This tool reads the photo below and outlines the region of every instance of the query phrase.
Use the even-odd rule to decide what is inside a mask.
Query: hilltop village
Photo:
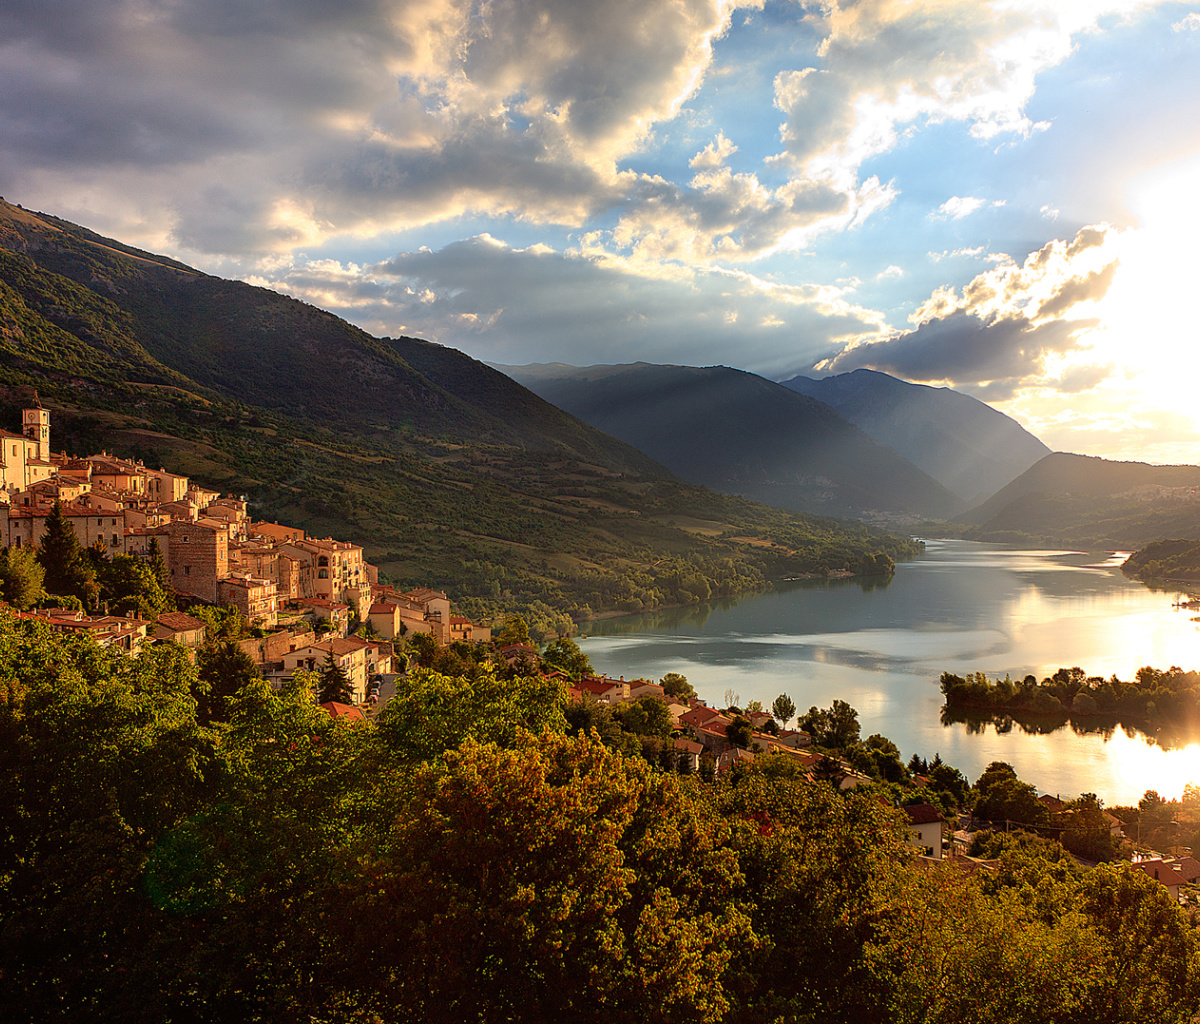
[[[245,501],[201,487],[186,477],[102,453],[81,457],[51,451],[50,413],[37,402],[22,412],[22,434],[0,430],[0,546],[10,549],[38,548],[56,506],[83,548],[100,548],[107,556],[132,555],[148,560],[155,545],[166,563],[171,587],[181,600],[234,608],[262,636],[242,642],[268,681],[278,682],[300,668],[313,669],[330,657],[346,674],[355,703],[365,703],[371,679],[392,671],[392,640],[426,632],[439,644],[490,639],[490,629],[453,615],[446,594],[428,588],[403,592],[379,583],[377,569],[365,560],[361,546],[331,538],[309,538],[302,529],[250,519]],[[153,623],[126,616],[88,616],[80,611],[48,609],[36,613],[60,632],[91,632],[104,646],[115,644],[133,654],[145,637],[176,640],[194,647],[204,642],[205,623],[182,612],[162,612]],[[349,635],[352,621],[368,625],[373,641]]]
[[[447,594],[426,588],[403,591],[379,582],[377,568],[365,560],[361,546],[331,538],[310,538],[299,528],[251,519],[245,501],[201,487],[186,477],[102,452],[82,457],[52,451],[50,413],[36,400],[22,412],[21,434],[0,430],[0,547],[37,549],[56,505],[83,548],[102,548],[108,556],[131,555],[148,560],[155,545],[166,563],[171,587],[180,600],[234,608],[259,635],[239,641],[267,681],[277,686],[299,669],[317,671],[331,661],[348,679],[350,702],[329,707],[336,716],[360,717],[382,709],[404,664],[394,648],[425,633],[442,649],[458,643],[485,644],[492,639],[492,628],[453,614]],[[591,702],[609,708],[648,698],[655,702],[650,718],[659,718],[665,706],[675,757],[692,771],[710,763],[717,772],[765,753],[784,752],[808,772],[826,757],[807,750],[813,739],[804,731],[780,729],[768,712],[751,710],[744,716],[717,711],[693,694],[678,699],[650,680],[613,679],[587,671],[570,675],[543,660],[537,649],[522,641],[499,646],[497,657],[511,669],[561,679],[572,702]],[[132,616],[88,615],[82,611],[50,608],[29,613],[59,632],[88,632],[104,645],[135,653],[146,638],[170,639],[196,649],[205,642],[206,623],[181,611],[163,612],[152,623]],[[864,778],[848,765],[840,765],[841,785],[848,788]],[[746,742],[736,743],[729,732],[736,725],[746,727]]]
[[[698,697],[682,677],[671,675],[661,681],[615,679],[594,672],[574,644],[564,638],[540,653],[525,633],[510,637],[507,627],[494,639],[492,628],[453,614],[447,594],[426,588],[402,591],[381,582],[359,545],[330,538],[310,538],[299,528],[251,519],[244,500],[201,487],[184,476],[105,453],[79,457],[51,451],[50,413],[36,401],[22,412],[22,433],[0,430],[0,547],[16,551],[39,548],[52,515],[61,515],[83,548],[164,563],[178,607],[213,606],[235,610],[254,632],[236,643],[266,681],[277,688],[301,669],[313,672],[335,665],[346,681],[346,702],[328,701],[321,705],[331,717],[360,722],[379,713],[396,692],[412,657],[437,667],[439,651],[462,669],[484,657],[507,673],[560,682],[568,698],[568,720],[587,730],[608,716],[647,757],[673,770],[711,777],[768,755],[783,755],[801,777],[830,782],[842,792],[889,777],[848,757],[815,749],[810,732],[782,727],[795,709],[765,711],[758,703],[719,710]],[[152,621],[132,615],[89,614],[79,609],[48,607],[19,614],[45,622],[53,632],[91,634],[102,645],[135,654],[147,640],[171,640],[195,651],[205,645],[208,623],[181,610],[160,612]],[[937,762],[930,776],[913,769],[902,811],[909,820],[911,842],[929,860],[948,858],[972,870],[991,861],[965,855],[971,839],[962,829],[972,817],[943,812],[947,802],[938,798]],[[1168,888],[1173,897],[1200,877],[1200,861],[1135,857],[1135,867]],[[1124,839],[1121,821],[1105,810],[1095,827],[1110,833],[1114,848]],[[1038,797],[1048,820],[1077,812],[1052,796]]]

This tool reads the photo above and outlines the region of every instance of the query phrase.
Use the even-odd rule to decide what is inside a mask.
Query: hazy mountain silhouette
[[[830,406],[753,374],[723,366],[695,367],[638,363],[625,365],[577,367],[554,363],[499,367],[552,403],[651,456],[686,480],[789,508],[841,515],[903,513],[942,518],[962,509],[965,503],[893,450],[876,442]]]
[[[863,369],[815,380],[801,375],[782,382],[783,386],[831,405],[876,441],[888,445],[969,504],[981,502],[1051,452],[1049,448],[1009,417],[974,398],[949,389],[910,383],[874,370]]]

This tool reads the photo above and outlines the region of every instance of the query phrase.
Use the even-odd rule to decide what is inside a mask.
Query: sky
[[[869,368],[970,393],[1015,417],[1054,449],[1121,459],[1200,463],[1195,258],[1200,230],[1200,4],[1141,0],[825,0],[95,0],[0,0],[0,196],[221,275],[273,288],[334,312],[378,335],[427,337],[489,362],[728,364],[779,380]]]

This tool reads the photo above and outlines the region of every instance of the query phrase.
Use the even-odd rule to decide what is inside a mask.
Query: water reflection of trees
[[[1163,728],[1154,733],[1116,716],[1102,720],[1073,718],[1069,715],[1029,714],[1017,714],[971,709],[952,709],[942,706],[940,721],[945,728],[961,724],[969,735],[984,735],[990,727],[998,735],[1008,735],[1015,729],[1026,735],[1045,736],[1066,728],[1080,736],[1099,736],[1106,742],[1110,740],[1119,726],[1130,736],[1142,739],[1165,750],[1177,749],[1200,740],[1200,730]]]

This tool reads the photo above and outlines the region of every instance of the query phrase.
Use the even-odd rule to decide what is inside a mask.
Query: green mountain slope
[[[332,535],[360,542],[388,579],[444,587],[469,615],[521,610],[545,629],[568,628],[569,619],[611,609],[641,609],[760,587],[772,578],[810,569],[852,566],[878,550],[902,558],[916,549],[909,542],[822,520],[796,516],[682,484],[649,457],[550,405],[503,375],[456,351],[413,339],[378,339],[311,306],[264,289],[212,277],[66,223],[0,203],[0,428],[15,429],[35,387],[51,412],[53,447],[81,453],[105,449],[174,469],[228,492],[246,494],[256,516],[294,523],[319,536]]]
[[[981,502],[1051,452],[1049,448],[1009,417],[969,396],[951,390],[910,383],[876,371],[862,369],[817,380],[801,376],[782,382],[783,386],[831,405],[876,441],[888,445],[968,503]]]
[[[981,505],[959,516],[957,521],[968,526],[966,537],[991,540],[1035,540],[1047,543],[1135,548],[1166,537],[1200,536],[1200,466],[1157,466],[1134,462],[1115,462],[1075,454],[1055,453],[1047,456]]]
[[[690,482],[794,509],[844,515],[909,513],[944,518],[964,508],[964,503],[889,448],[878,444],[829,406],[750,373],[721,366],[703,368],[641,364],[578,368],[555,364],[502,368],[510,375],[556,405],[644,451]]]

